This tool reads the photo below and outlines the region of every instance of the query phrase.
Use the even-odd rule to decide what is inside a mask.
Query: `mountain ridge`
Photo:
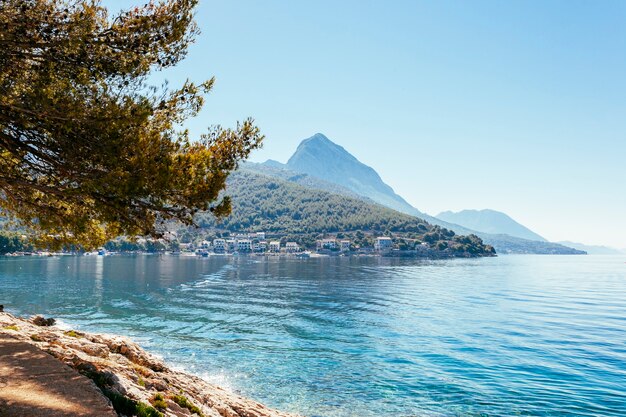
[[[546,239],[519,223],[503,212],[489,209],[485,209],[477,210],[467,209],[456,212],[450,211],[442,212],[435,216],[438,219],[463,226],[480,232],[492,234],[505,234],[511,236],[529,240],[534,240],[543,242],[547,242]]]
[[[349,191],[351,195],[356,195],[403,213],[423,219],[430,223],[453,231],[458,234],[466,235],[475,234],[492,246],[500,253],[572,254],[584,254],[585,252],[550,242],[530,240],[503,234],[491,234],[478,231],[428,215],[411,205],[394,191],[392,187],[385,183],[375,170],[361,162],[340,145],[336,144],[321,133],[317,133],[301,142],[296,150],[285,165],[271,159],[259,165],[282,170],[303,173],[315,178],[337,185]]]
[[[424,217],[424,213],[413,207],[394,191],[392,187],[385,183],[377,172],[371,167],[362,163],[344,148],[333,142],[320,132],[302,141],[294,153],[285,164],[285,168],[298,172],[305,173],[343,186],[359,194],[364,195],[386,206],[407,214]]]
[[[580,250],[584,251],[591,255],[621,255],[626,254],[626,250],[600,245],[589,245],[577,242],[567,241],[559,241],[557,243]]]

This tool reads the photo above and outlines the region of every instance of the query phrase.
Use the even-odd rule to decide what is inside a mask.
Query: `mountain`
[[[499,254],[530,254],[553,255],[583,255],[587,254],[585,251],[562,245],[558,243],[539,241],[534,241],[506,235],[501,235],[487,234],[478,232],[475,234],[488,244],[496,248]]]
[[[286,169],[284,164],[279,165],[273,164],[268,164],[270,160],[262,164],[250,162],[243,162],[241,171],[246,172],[254,172],[263,175],[278,178],[286,181],[295,183],[306,187],[329,192],[363,200],[374,204],[374,201],[366,197],[360,195],[347,188],[335,183],[327,181],[305,173],[297,172]]]
[[[566,241],[562,241],[557,243],[584,251],[591,255],[622,255],[626,253],[626,251],[621,250],[605,246],[590,245],[586,245],[581,243]]]
[[[285,168],[285,164],[275,160],[270,159],[266,161],[262,164],[268,167],[281,169]],[[247,163],[251,163],[249,162],[244,162]]]
[[[383,181],[374,169],[362,163],[342,147],[334,143],[323,134],[319,133],[302,141],[295,152],[286,164],[271,160],[261,164],[254,164],[257,169],[267,169],[263,174],[277,176],[282,179],[297,178],[297,173],[308,175],[297,181],[306,181],[309,187],[328,190],[328,183],[340,187],[332,190],[352,197],[357,196],[367,201],[372,201],[406,214],[419,217],[430,223],[453,231],[458,234],[464,235],[475,234],[488,244],[494,246],[499,253],[572,254],[583,254],[584,252],[558,244],[541,241],[529,240],[503,234],[493,234],[476,231],[461,225],[442,220],[422,212],[408,203]],[[246,164],[250,168],[255,168],[250,164]]]
[[[422,243],[426,243],[435,257],[460,257],[491,256],[495,254],[493,248],[483,244],[479,237],[457,235],[453,232],[430,224],[423,220],[365,200],[314,188],[274,176],[264,175],[257,165],[244,164],[228,177],[226,194],[232,198],[232,215],[218,221],[211,213],[199,213],[195,220],[202,230],[225,230],[231,232],[248,232],[263,231],[274,236],[281,236],[308,248],[315,247],[315,240],[325,234],[337,234],[349,239],[355,244],[372,247],[376,236],[391,234],[400,246],[410,249],[418,247],[423,249]],[[186,233],[199,233],[190,228]]]
[[[463,210],[458,212],[446,211],[441,213],[436,216],[438,219],[463,226],[480,232],[492,234],[503,234],[524,239],[544,242],[548,242],[544,238],[514,220],[504,213],[493,210],[486,209],[482,210]]]
[[[415,208],[394,192],[392,188],[383,181],[375,170],[359,161],[342,147],[334,143],[321,133],[317,133],[313,136],[302,141],[285,166],[288,170],[307,174],[342,186],[358,194],[366,197],[380,204],[411,215],[425,217],[425,215]]]

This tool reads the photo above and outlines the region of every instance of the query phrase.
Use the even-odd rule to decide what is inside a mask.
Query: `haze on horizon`
[[[264,149],[253,154],[252,161],[275,159],[285,163],[302,139],[321,132],[376,170],[394,190],[421,211],[434,215],[442,211],[488,208],[504,212],[551,241],[567,240],[626,249],[626,193],[623,186],[626,179],[626,77],[626,3],[617,1],[499,2],[327,1],[308,3],[269,0],[265,2],[243,1],[200,1],[197,19],[202,32],[183,64],[158,76],[176,82],[189,78],[198,81],[216,75],[216,85],[201,115],[186,126],[196,136],[209,124],[229,125],[248,116],[254,117],[266,136]],[[136,3],[123,0],[105,0],[113,12]]]

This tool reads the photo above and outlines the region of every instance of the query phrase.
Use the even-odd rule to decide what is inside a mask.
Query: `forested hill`
[[[264,231],[271,234],[286,236],[307,246],[314,244],[315,239],[325,234],[340,234],[366,243],[376,236],[386,234],[409,242],[409,249],[423,242],[427,243],[431,248],[460,256],[484,256],[493,255],[493,248],[483,244],[479,237],[472,236],[468,237],[455,235],[454,232],[429,224],[425,221],[364,200],[307,187],[274,177],[267,176],[243,167],[231,175],[228,181],[227,194],[232,197],[233,210],[230,216],[217,223],[210,214],[199,214],[197,220],[201,227],[211,229],[217,228],[233,232],[244,231]]]

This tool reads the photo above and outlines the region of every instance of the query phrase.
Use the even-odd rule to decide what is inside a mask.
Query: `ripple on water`
[[[200,259],[169,257],[122,257],[0,260],[0,286],[4,303],[24,314],[44,313],[61,318],[60,323],[71,327],[128,335],[182,369],[201,375],[204,379],[282,409],[312,416],[337,417],[362,416],[626,416],[626,271],[623,258],[597,257],[510,256],[491,259],[417,262],[408,260],[369,258],[310,259],[306,260],[213,257]]]

